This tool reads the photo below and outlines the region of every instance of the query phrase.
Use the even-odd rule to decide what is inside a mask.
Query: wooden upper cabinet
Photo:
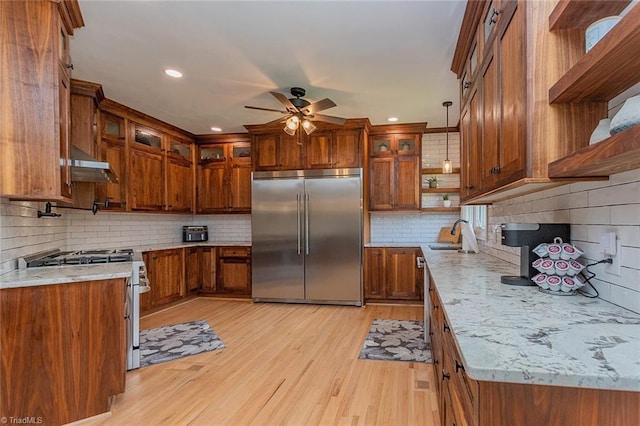
[[[3,18],[3,27],[0,33],[0,44],[3,50],[0,71],[2,78],[2,89],[0,93],[0,102],[3,106],[0,134],[1,148],[0,157],[11,161],[4,161],[0,173],[0,196],[14,199],[71,201],[71,184],[69,167],[70,73],[68,36],[76,29],[84,25],[77,1],[52,2],[44,1],[2,1],[0,5],[0,14]]]
[[[189,212],[193,211],[194,190],[194,174],[192,144],[187,141],[179,141],[169,137],[169,148],[167,152],[167,203],[166,210],[176,212]]]
[[[199,161],[197,171],[197,213],[248,213],[251,209],[251,146],[248,135],[239,134],[235,135],[227,135],[200,137],[198,150],[199,154]],[[215,140],[225,140],[221,143],[210,143]]]
[[[332,165],[333,168],[357,168],[362,166],[362,148],[361,150],[363,130],[333,130],[332,147],[332,152],[333,156]]]
[[[487,2],[468,2],[452,66],[461,82],[470,81],[471,85],[461,95],[463,184],[474,188],[462,188],[462,203],[489,203],[571,182],[571,179],[555,180],[549,177],[547,164],[589,144],[589,135],[600,119],[607,116],[607,102],[586,102],[552,106],[540,100],[549,99],[549,89],[584,53],[582,30],[575,28],[559,35],[549,32],[549,16],[558,2],[553,0],[530,1],[504,0]],[[477,71],[469,77],[472,61],[478,51]],[[566,37],[574,42],[569,50],[561,45]],[[474,181],[480,175],[479,189]],[[478,111],[476,123],[472,111]],[[476,162],[472,155],[479,156],[480,160]]]
[[[480,138],[478,122],[478,95],[476,89],[471,96],[471,100],[461,115],[461,127],[462,147],[463,151],[462,156],[463,161],[461,171],[462,186],[461,191],[461,196],[467,198],[476,194],[481,190],[481,184],[480,169],[482,149],[480,142]]]
[[[254,136],[253,144],[254,148],[254,170],[278,170],[280,166],[280,160],[278,156],[278,151],[279,135],[275,134],[262,134]]]
[[[298,133],[302,130],[299,129],[295,136],[291,136],[283,132],[279,137],[279,141],[277,147],[277,157],[279,160],[279,170],[295,170],[304,168],[303,157],[303,143],[300,139],[301,135]]]
[[[360,136],[362,132],[357,130],[336,130],[332,131],[317,131],[307,136],[305,141],[306,153],[306,169],[343,168],[357,168],[361,166],[361,161]]]
[[[421,145],[422,133],[426,127],[426,123],[416,123],[412,124],[372,126],[369,138],[369,210],[419,210],[421,205]]]
[[[290,136],[285,133],[282,125],[245,125],[252,137],[253,161],[253,170],[258,171],[345,168],[358,168],[363,166],[363,149],[362,145],[371,126],[367,119],[349,119],[342,125],[338,125],[321,122],[313,122],[318,127],[312,134],[306,135],[302,128],[298,130],[294,136]]]
[[[99,111],[99,137],[97,158],[101,161],[109,163],[111,170],[115,173],[118,178],[118,182],[114,183],[100,183],[96,184],[96,198],[101,201],[109,198],[109,206],[104,208],[110,210],[126,210],[126,184],[128,180],[128,176],[127,171],[128,167],[125,130],[125,119],[107,112]]]
[[[131,210],[162,210],[164,206],[164,160],[162,155],[158,153],[154,153],[143,150],[131,149],[129,160],[129,188],[130,204]]]

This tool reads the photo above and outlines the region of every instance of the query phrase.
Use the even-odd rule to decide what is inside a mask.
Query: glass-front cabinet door
[[[100,112],[101,122],[101,137],[113,141],[125,141],[125,130],[124,119],[115,115],[102,111]]]
[[[397,135],[395,140],[396,144],[396,153],[403,155],[412,155],[416,153],[416,135]]]
[[[218,161],[225,161],[225,146],[221,144],[222,145],[212,145],[204,147],[200,147],[200,151],[199,159],[201,162]]]
[[[376,136],[371,138],[371,155],[377,155],[375,156],[386,155],[392,155],[394,147],[392,144],[392,136]]]
[[[162,149],[162,137],[160,133],[149,128],[140,125],[136,123],[133,123],[134,131],[134,142],[138,144],[147,146],[153,148]]]
[[[183,159],[187,161],[191,162],[192,159],[191,154],[191,145],[188,143],[175,140],[169,140],[169,154],[178,159]]]

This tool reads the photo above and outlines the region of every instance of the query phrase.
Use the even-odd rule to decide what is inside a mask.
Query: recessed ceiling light
[[[217,132],[221,132],[222,130],[221,128],[217,127],[211,127],[211,130]]]
[[[398,120],[398,118],[396,117],[389,117],[387,120],[390,122],[397,122]]]
[[[171,77],[177,78],[181,78],[183,75],[181,72],[173,69],[165,69],[164,72],[167,75]]]

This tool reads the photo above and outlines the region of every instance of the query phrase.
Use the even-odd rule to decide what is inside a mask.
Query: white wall
[[[207,225],[209,233],[209,242],[245,242],[251,240],[250,215],[204,215],[176,214],[138,213],[99,213],[95,216],[90,212],[72,212],[65,215],[67,219],[67,231],[66,248],[72,250],[100,247],[109,248],[118,248],[150,244],[162,244],[182,242],[182,225]]]
[[[509,222],[571,223],[571,241],[585,251],[585,260],[590,263],[604,258],[599,249],[599,237],[602,232],[609,231],[615,232],[622,245],[620,256],[622,268],[622,276],[617,276],[606,273],[604,265],[597,265],[591,269],[598,276],[592,281],[603,299],[633,311],[640,313],[640,168],[611,176],[609,181],[575,183],[497,203],[489,207],[489,227],[488,238],[481,250],[519,265],[519,249],[500,245],[499,224]]]

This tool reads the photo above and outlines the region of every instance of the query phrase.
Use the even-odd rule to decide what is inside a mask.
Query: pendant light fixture
[[[452,101],[446,101],[442,104],[446,109],[446,157],[442,164],[442,174],[449,174],[453,171],[452,167],[452,163],[448,156],[449,150],[448,152],[449,142],[449,134],[448,130],[449,124],[449,108],[452,104]]]

